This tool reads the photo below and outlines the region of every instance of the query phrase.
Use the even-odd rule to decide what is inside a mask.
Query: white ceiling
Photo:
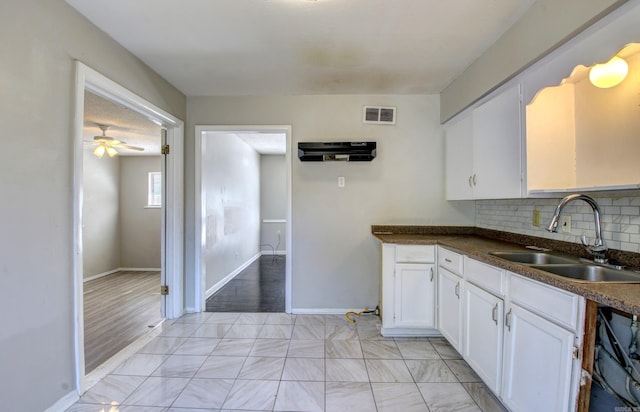
[[[66,0],[72,6],[188,96],[244,95],[357,94],[412,94],[439,93],[492,44],[533,4],[534,0],[254,0]]]
[[[105,135],[125,142],[129,145],[142,147],[144,152],[117,148],[120,156],[134,155],[133,156],[160,155],[161,137],[161,127],[144,116],[134,111],[85,90],[84,121],[83,138],[87,147],[93,147],[93,136],[103,135],[99,125],[110,126]]]
[[[282,133],[237,133],[236,135],[260,154],[267,155],[284,155],[286,152],[286,135]]]

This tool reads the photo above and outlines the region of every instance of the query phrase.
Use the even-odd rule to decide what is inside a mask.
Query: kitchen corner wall
[[[372,224],[474,225],[474,204],[470,202],[446,202],[444,191],[444,151],[442,127],[439,121],[439,95],[332,95],[324,96],[204,97],[188,97],[188,116],[185,136],[186,212],[186,256],[194,256],[194,181],[195,125],[292,125],[291,155],[292,207],[292,235],[290,239],[292,270],[292,306],[294,311],[340,311],[344,309],[374,307],[378,303],[379,285],[380,246],[369,231]],[[298,141],[359,141],[364,140],[378,141],[378,156],[371,162],[348,162],[303,163],[296,157]],[[393,125],[374,125],[361,122],[364,105],[397,106],[397,123]],[[192,262],[186,260],[187,285],[194,280]],[[339,188],[337,182],[339,176],[345,177],[345,188]],[[186,301],[187,308],[194,303]]]
[[[563,214],[571,216],[572,220],[571,234],[559,233],[551,233],[545,230],[552,216],[560,198],[544,199],[488,200],[476,201],[476,226],[478,227],[576,243],[580,244],[580,236],[585,235],[588,241],[593,242],[594,235],[593,210],[586,203],[579,201],[572,202],[564,209]],[[608,248],[640,253],[640,196],[615,197],[604,195],[592,195],[601,207],[603,236]],[[539,210],[541,214],[541,227],[532,226],[532,210]]]

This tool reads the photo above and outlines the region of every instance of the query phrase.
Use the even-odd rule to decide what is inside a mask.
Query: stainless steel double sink
[[[571,256],[558,254],[554,252],[530,251],[493,251],[488,254],[512,262],[524,265],[575,281],[580,282],[635,283],[640,283],[640,273],[635,271],[616,268],[583,261],[577,258]]]

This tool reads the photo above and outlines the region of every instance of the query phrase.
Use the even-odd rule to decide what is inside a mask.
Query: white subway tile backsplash
[[[594,235],[593,214],[589,206],[581,202],[569,204],[562,213],[572,217],[572,223],[571,234],[551,233],[545,230],[560,199],[520,199],[498,200],[476,200],[476,227],[497,230],[575,243],[580,243],[580,236],[584,235],[592,242]],[[603,235],[609,248],[640,253],[640,195],[624,197],[605,197],[593,196],[601,206],[602,214]],[[541,212],[541,227],[532,226],[532,210],[537,210]]]

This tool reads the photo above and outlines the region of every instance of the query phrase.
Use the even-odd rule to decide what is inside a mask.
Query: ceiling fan
[[[99,158],[102,158],[105,152],[111,157],[115,156],[118,152],[116,148],[133,150],[140,151],[144,151],[144,148],[139,147],[135,146],[127,145],[126,142],[106,135],[107,130],[109,129],[109,125],[97,125],[102,131],[102,135],[94,136],[92,142],[98,146],[94,149],[93,154]]]

